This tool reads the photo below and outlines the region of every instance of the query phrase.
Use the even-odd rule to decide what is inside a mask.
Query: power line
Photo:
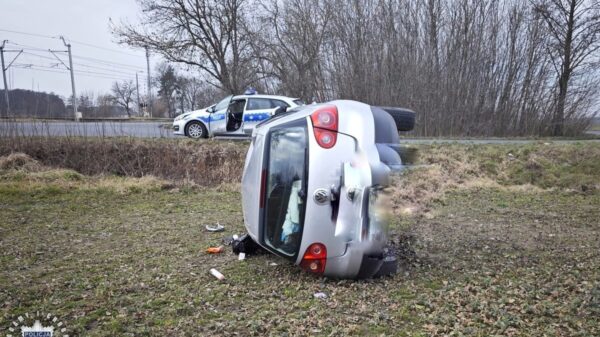
[[[72,39],[68,39],[72,42],[85,46],[112,52],[137,57],[145,57],[142,55],[138,55],[122,51],[93,44]],[[30,33],[26,32],[12,30],[0,29],[0,31],[23,35],[39,37],[51,39],[59,39],[59,36],[52,36],[34,33]]]
[[[119,65],[123,67],[134,68],[134,69],[143,70],[143,68],[141,67],[128,64],[113,62],[103,60],[95,58],[90,57],[78,56],[74,55],[74,58],[76,58],[98,63],[103,63],[107,65]]]
[[[95,45],[71,39],[71,41],[72,41],[81,45],[82,45],[94,48],[122,54],[137,57],[145,57],[143,56],[134,54],[108,48]]]
[[[75,65],[92,68],[100,70],[108,71],[118,73],[123,73],[128,74],[135,77],[135,73],[128,73],[123,70],[100,67],[83,63],[75,62],[74,63]],[[42,59],[53,60],[53,61],[56,59],[51,57],[37,54],[29,52],[23,52],[23,54],[25,54],[38,57]],[[132,71],[135,69],[131,69],[124,67],[122,67],[122,69],[126,69],[126,71]],[[119,65],[109,64],[115,68],[120,68],[120,66]],[[107,60],[107,67],[109,62]],[[104,66],[104,63],[100,63],[103,64]]]
[[[53,36],[38,34],[34,33],[30,33],[18,31],[2,29],[0,29],[0,31],[24,35],[39,37],[53,39],[58,39],[58,36]]]
[[[45,66],[29,64],[19,64],[15,65],[15,68],[25,70],[40,71],[52,73],[68,74],[70,72],[66,70],[61,70],[56,68]],[[81,76],[104,79],[108,79],[117,81],[126,80],[133,80],[133,78],[125,77],[114,76],[113,74],[93,73],[89,73],[84,71],[77,71],[76,69],[75,73]]]

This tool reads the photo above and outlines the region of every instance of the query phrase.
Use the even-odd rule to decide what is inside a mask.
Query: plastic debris
[[[238,260],[240,260],[240,261],[245,259],[245,254],[244,252],[240,252],[238,256]]]
[[[272,262],[268,265],[272,266],[276,266],[279,264]]]
[[[326,294],[322,292],[318,292],[314,294],[314,297],[318,299],[326,299],[328,297],[327,294]]]
[[[217,254],[222,252],[223,250],[223,246],[219,246],[217,247],[209,247],[206,251],[207,253],[212,254]]]
[[[217,222],[218,223],[214,226],[206,225],[205,227],[207,231],[212,232],[219,232],[224,231],[224,226],[221,225]]]
[[[225,279],[224,275],[214,268],[211,268],[209,272],[210,272],[211,276],[212,275],[219,280],[222,281]]]

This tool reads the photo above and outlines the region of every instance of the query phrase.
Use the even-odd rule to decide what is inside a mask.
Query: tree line
[[[586,127],[598,106],[600,27],[600,0],[319,0],[139,0],[143,25],[123,23],[111,26],[120,43],[149,48],[171,62],[201,72],[208,85],[225,93],[239,94],[250,85],[261,91],[299,97],[309,102],[335,99],[353,99],[376,105],[406,106],[418,111],[417,134],[434,136],[455,135],[566,135],[579,133]]]

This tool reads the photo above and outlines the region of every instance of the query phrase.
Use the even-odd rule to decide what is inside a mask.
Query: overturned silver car
[[[399,143],[398,131],[407,131],[413,129],[415,113],[407,109],[377,107],[354,101],[340,100],[321,104],[308,105],[280,113],[258,125],[253,132],[251,145],[246,158],[242,181],[242,193],[244,221],[250,238],[266,250],[286,258],[311,273],[337,278],[369,278],[391,273],[395,270],[395,258],[386,255],[387,231],[387,219],[382,191],[389,183],[391,171],[402,167],[402,161],[395,147]]]

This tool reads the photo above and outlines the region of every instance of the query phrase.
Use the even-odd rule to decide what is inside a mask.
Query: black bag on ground
[[[248,234],[244,234],[238,240],[233,240],[231,244],[232,248],[234,254],[244,253],[247,255],[252,255],[262,253],[263,249],[255,242],[252,239]]]

